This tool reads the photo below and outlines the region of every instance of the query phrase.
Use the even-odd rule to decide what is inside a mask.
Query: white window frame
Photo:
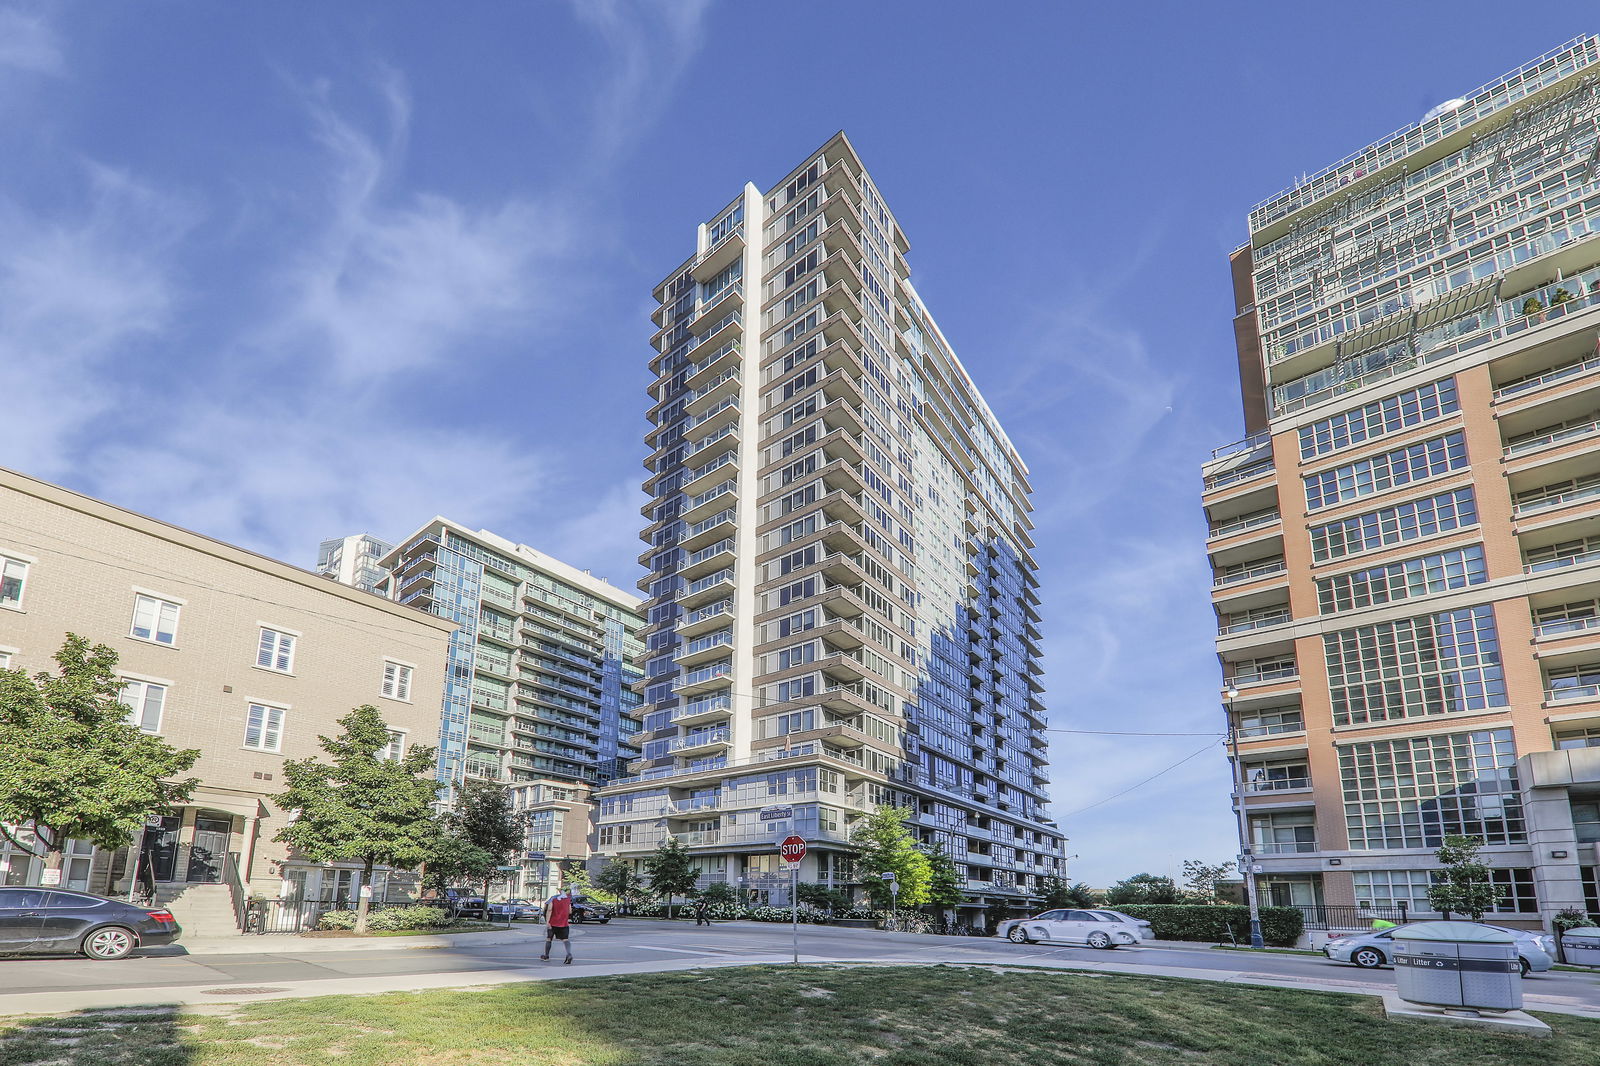
[[[173,686],[170,680],[139,675],[121,674],[122,688],[119,692],[119,701],[127,705],[131,711],[128,721],[145,733],[159,735],[161,732],[168,700]],[[160,689],[161,693],[157,714],[157,720],[153,728],[147,728],[142,721],[149,691],[152,687]],[[140,687],[137,703],[128,697],[128,689],[134,686]]]
[[[289,706],[264,700],[248,699],[247,703],[246,724],[241,747],[246,750],[275,754],[280,754]],[[263,716],[260,733],[260,743],[250,744],[251,716],[257,708],[269,713]],[[271,732],[271,719],[270,712],[277,712],[276,732],[272,746],[267,746],[266,742]]]
[[[403,759],[408,745],[408,730],[389,728],[388,731],[390,739],[389,744],[379,752],[378,758],[394,761],[399,761]]]
[[[0,581],[4,578],[6,570],[13,565],[21,568],[20,583],[15,603],[0,601],[0,609],[23,611],[25,606],[29,575],[36,560],[34,558],[7,551],[0,553]]]
[[[176,648],[182,608],[186,602],[162,593],[133,586],[135,601],[129,632],[129,638],[161,647]],[[149,636],[143,636],[137,633],[141,601],[152,601],[155,605],[155,620]],[[165,607],[171,607],[171,642],[159,640],[161,622]]]
[[[415,672],[415,664],[393,659],[385,659],[383,675],[380,691],[384,698],[406,703],[412,702],[410,694]],[[391,678],[391,667],[394,672]]]
[[[266,671],[292,675],[294,670],[294,660],[301,633],[266,622],[258,622],[258,636],[255,667]],[[275,665],[282,648],[282,643],[285,637],[288,641],[287,665],[280,667]],[[271,651],[266,652],[266,662],[262,661],[268,632],[275,635]]]
[[[12,659],[16,656],[20,654],[20,649],[8,646],[0,646],[0,669],[12,668]]]

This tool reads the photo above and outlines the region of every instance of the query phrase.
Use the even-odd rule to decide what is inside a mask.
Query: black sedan
[[[611,914],[606,908],[588,903],[576,903],[571,907],[570,922],[575,923],[594,922],[600,924],[607,924],[611,919]]]
[[[135,948],[171,944],[179,938],[182,930],[169,910],[138,907],[125,901],[61,888],[25,887],[0,887],[0,954],[83,954],[92,959],[113,960],[125,957]]]

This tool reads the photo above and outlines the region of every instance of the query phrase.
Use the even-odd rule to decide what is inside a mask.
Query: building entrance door
[[[192,883],[221,883],[224,860],[226,856],[232,828],[232,819],[201,816],[196,818],[194,842],[190,851],[187,880]]]
[[[145,834],[143,862],[155,882],[169,882],[175,879],[179,831],[182,820],[176,816],[161,816],[159,826],[150,825]]]

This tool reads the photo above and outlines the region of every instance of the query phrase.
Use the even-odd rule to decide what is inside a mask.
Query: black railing
[[[1371,929],[1375,921],[1385,921],[1403,925],[1411,920],[1408,905],[1402,904],[1390,907],[1343,905],[1300,905],[1296,907],[1302,914],[1305,929],[1322,931]]]
[[[252,899],[246,903],[243,927],[243,932],[261,934],[294,934],[315,930],[323,914],[331,911],[356,909],[356,901],[342,897],[324,900],[300,899]],[[393,903],[372,901],[369,906],[369,913],[377,912],[387,906],[405,906],[405,901]]]

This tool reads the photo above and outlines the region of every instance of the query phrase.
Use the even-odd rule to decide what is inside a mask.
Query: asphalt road
[[[179,945],[145,951],[115,963],[95,962],[77,957],[14,958],[0,961],[0,996],[9,993],[187,986],[219,988],[334,979],[555,968],[564,976],[653,960],[669,963],[768,961],[791,952],[789,927],[737,922],[697,928],[689,924],[619,919],[605,926],[573,927],[574,965],[561,965],[559,944],[550,963],[540,962],[544,926],[519,926],[488,940],[436,948],[297,951],[293,937],[270,938],[275,953],[189,954]],[[801,961],[855,960],[1071,966],[1079,962],[1097,967],[1198,976],[1203,970],[1235,979],[1342,986],[1354,991],[1393,988],[1392,970],[1362,970],[1314,956],[1245,953],[1196,947],[1153,946],[1102,951],[1089,948],[1013,944],[999,939],[939,937],[810,926],[800,926]],[[1600,974],[1553,972],[1530,977],[1524,986],[1530,1009],[1541,999],[1578,1005],[1600,1005]],[[257,939],[251,947],[269,946]]]

